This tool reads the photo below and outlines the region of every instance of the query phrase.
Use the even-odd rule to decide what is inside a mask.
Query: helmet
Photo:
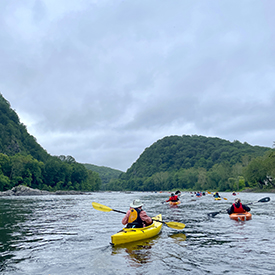
[[[171,196],[174,196],[174,193],[171,193]]]

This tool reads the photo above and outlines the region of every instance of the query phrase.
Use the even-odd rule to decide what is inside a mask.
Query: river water
[[[181,197],[181,204],[173,208],[166,203],[161,203],[170,197],[168,193],[133,193],[129,194],[116,192],[96,193],[85,195],[80,195],[16,197],[0,197],[0,273],[6,275],[72,274],[76,275],[95,274],[232,274],[275,274],[275,194],[251,193],[241,193],[237,196],[245,203],[255,202],[251,205],[252,220],[244,222],[232,221],[224,211],[214,218],[208,218],[207,213],[215,211],[226,210],[236,198],[229,193],[221,193],[222,197],[228,200],[214,201],[212,194],[196,199],[188,193],[183,193]],[[161,213],[164,221],[175,221],[184,223],[186,227],[179,231],[163,225],[161,234],[154,238],[142,242],[116,247],[110,246],[111,236],[122,228],[121,220],[124,214],[113,212],[103,212],[95,210],[92,206],[93,201],[103,204],[117,210],[127,211],[133,199],[141,199],[144,203],[144,209],[150,217]],[[271,197],[270,202],[260,203],[254,203],[264,197]]]

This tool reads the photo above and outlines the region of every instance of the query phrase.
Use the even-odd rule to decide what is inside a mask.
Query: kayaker
[[[249,207],[246,205],[241,203],[241,200],[238,198],[237,197],[232,205],[227,211],[229,215],[233,213],[242,213],[250,211],[250,207]]]
[[[215,192],[213,196],[215,197],[213,198],[220,198],[220,196],[218,192]]]
[[[146,213],[142,208],[143,205],[139,199],[135,199],[130,205],[130,208],[122,220],[122,224],[125,225],[127,224],[127,228],[141,228],[149,225],[152,224],[153,221],[152,220]]]
[[[171,193],[171,195],[169,199],[165,201],[167,202],[172,201],[173,202],[177,202],[179,200],[178,196],[173,193]]]

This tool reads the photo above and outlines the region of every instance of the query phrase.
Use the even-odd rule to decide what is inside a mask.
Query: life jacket
[[[243,207],[242,204],[243,203],[239,203],[240,206],[238,207],[237,208],[235,202],[233,205],[234,209],[234,213],[242,213],[246,212]]]
[[[137,208],[133,208],[130,210],[130,214],[128,220],[127,228],[142,228],[143,226],[143,222],[141,218],[140,217],[140,212],[144,210],[141,210]]]
[[[169,201],[175,202],[178,201],[178,197],[179,196],[175,195],[171,197],[170,196]]]

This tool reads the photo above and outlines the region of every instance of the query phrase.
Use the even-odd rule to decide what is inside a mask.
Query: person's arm
[[[142,220],[143,221],[147,224],[145,225],[150,225],[152,222],[151,216],[150,218],[144,210],[140,212],[140,217]]]
[[[250,207],[247,207],[249,206],[242,204],[244,205],[242,205],[244,210],[246,211],[250,211]]]
[[[126,214],[122,220],[122,224],[125,225],[128,223],[129,216],[130,214],[130,210],[128,210]]]
[[[233,213],[234,211],[234,209],[233,204],[230,208],[229,207],[227,211],[229,215]]]
[[[165,201],[167,202],[171,201],[171,197],[167,200]]]

